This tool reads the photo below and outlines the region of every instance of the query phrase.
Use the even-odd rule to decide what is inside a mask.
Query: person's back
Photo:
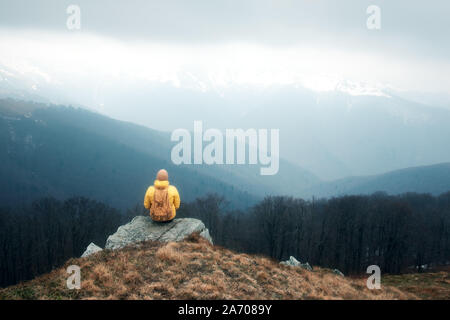
[[[144,205],[146,209],[150,210],[150,216],[154,221],[163,222],[167,222],[173,220],[176,215],[176,209],[178,209],[180,205],[180,199],[179,194],[175,186],[170,185],[168,179],[168,174],[166,170],[163,169],[158,172],[156,180],[154,181],[154,185],[149,187],[146,192],[144,200]]]

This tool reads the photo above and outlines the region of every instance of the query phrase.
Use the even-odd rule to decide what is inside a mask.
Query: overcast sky
[[[66,71],[66,75],[93,76],[92,71],[99,74],[110,73],[117,75],[139,75],[147,79],[162,78],[170,79],[180,68],[193,67],[196,71],[213,69],[217,75],[230,70],[240,71],[231,81],[269,81],[288,82],[307,71],[374,83],[382,82],[406,90],[450,93],[450,2],[446,0],[421,1],[417,0],[340,0],[166,0],[162,1],[142,0],[115,1],[107,0],[0,0],[0,63],[23,60],[35,64],[50,77],[56,72]],[[67,8],[72,3],[81,8],[81,31],[69,31],[66,26]],[[381,8],[381,30],[369,30],[366,26],[368,6],[374,4]]]
[[[0,24],[4,27],[43,29],[58,31],[65,31],[66,9],[69,4],[77,4],[81,9],[83,31],[98,33],[127,40],[142,39],[150,41],[179,43],[237,41],[254,42],[272,45],[294,45],[309,41],[320,43],[325,40],[333,45],[340,44],[350,49],[382,46],[386,50],[388,45],[401,52],[410,54],[410,49],[419,54],[431,54],[432,56],[445,58],[449,56],[450,2],[446,0],[423,1],[419,0],[340,0],[173,0],[158,1],[146,0],[131,0],[123,1],[101,0],[39,0],[35,1],[21,0],[0,0]],[[382,29],[378,32],[370,32],[366,27],[366,8],[373,3],[381,8],[382,18]]]

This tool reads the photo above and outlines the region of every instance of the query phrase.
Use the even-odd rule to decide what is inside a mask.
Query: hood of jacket
[[[168,187],[169,185],[169,181],[166,180],[162,181],[158,180],[155,180],[154,183],[154,187],[158,189],[163,189]]]

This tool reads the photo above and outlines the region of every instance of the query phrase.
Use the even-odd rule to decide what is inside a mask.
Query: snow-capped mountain
[[[250,81],[237,71],[225,70],[221,73],[195,69],[181,68],[168,76],[160,76],[147,79],[126,74],[117,77],[109,75],[94,75],[84,83],[71,78],[69,74],[44,72],[37,67],[22,68],[2,65],[0,69],[0,95],[21,99],[48,102],[59,104],[83,105],[110,116],[144,125],[158,130],[169,131],[180,128],[191,130],[194,120],[203,120],[207,127],[226,128],[280,128],[280,148],[281,156],[313,172],[323,179],[334,179],[352,175],[364,175],[377,174],[407,167],[418,166],[450,161],[450,150],[447,146],[450,135],[450,111],[417,103],[401,98],[392,86],[352,81],[327,75],[311,76],[288,75],[266,83],[267,75],[262,75],[260,81]],[[161,113],[166,116],[160,118],[153,115]]]

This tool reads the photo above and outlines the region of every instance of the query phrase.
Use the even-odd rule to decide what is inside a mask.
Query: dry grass
[[[368,290],[365,285],[365,280],[344,278],[334,275],[328,270],[317,268],[312,272],[282,265],[266,257],[238,254],[224,248],[213,246],[197,235],[192,235],[183,242],[162,244],[154,242],[146,242],[134,247],[129,247],[115,251],[102,251],[89,257],[69,260],[64,267],[30,281],[0,290],[0,299],[413,299],[418,298],[413,293],[405,292],[393,287],[383,286],[383,290]],[[66,267],[73,264],[81,267],[81,290],[66,289]]]
[[[450,267],[446,267],[441,270],[434,272],[406,274],[402,275],[385,275],[382,279],[382,283],[387,285],[394,286],[405,292],[411,293],[423,299],[429,299],[450,300]]]

